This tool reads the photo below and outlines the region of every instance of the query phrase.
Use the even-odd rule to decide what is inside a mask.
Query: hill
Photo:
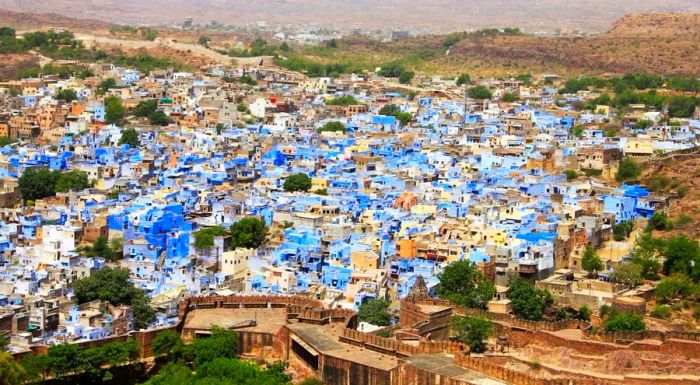
[[[227,24],[248,24],[255,21],[265,21],[272,24],[324,25],[346,30],[370,28],[377,29],[421,29],[429,31],[444,32],[492,27],[518,26],[530,31],[546,30],[551,31],[561,28],[598,32],[606,30],[617,19],[628,13],[653,12],[700,12],[700,3],[696,0],[589,0],[585,1],[553,0],[433,0],[429,1],[409,0],[358,0],[354,1],[338,0],[201,0],[194,2],[187,0],[0,0],[0,8],[20,12],[55,13],[78,18],[95,18],[120,24],[180,22],[186,17],[192,17],[202,25],[214,20]]]
[[[10,27],[19,30],[26,30],[52,28],[62,28],[69,29],[73,31],[89,31],[93,32],[102,31],[107,31],[116,25],[102,21],[91,19],[79,19],[65,16],[55,13],[41,13],[37,14],[16,12],[0,9],[0,25]]]
[[[644,71],[675,75],[696,75],[700,73],[700,14],[641,14],[626,16],[616,22],[608,32],[592,37],[542,37],[525,34],[461,34],[424,36],[385,43],[373,41],[361,36],[353,36],[340,40],[338,49],[308,48],[302,54],[305,59],[325,63],[348,63],[366,68],[397,60],[409,68],[429,73],[456,74],[467,72],[473,75],[498,75],[550,71],[566,74],[585,72],[600,73],[610,72],[621,73]],[[445,44],[450,38],[453,44],[448,51]]]

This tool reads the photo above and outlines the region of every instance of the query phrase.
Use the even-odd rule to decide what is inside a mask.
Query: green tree
[[[471,78],[469,74],[462,74],[458,76],[456,80],[456,84],[457,86],[461,86],[467,84],[468,84],[471,82]]]
[[[495,287],[492,282],[482,275],[474,264],[468,261],[455,261],[446,266],[438,276],[440,282],[436,289],[438,294],[442,297],[461,306],[482,309],[486,309],[488,303],[493,297],[496,291]]]
[[[612,278],[613,282],[623,284],[629,288],[635,287],[641,284],[643,279],[642,274],[642,267],[638,264],[630,262],[626,262],[617,266],[614,270],[612,274]]]
[[[235,358],[237,353],[238,337],[234,331],[223,329],[216,326],[212,328],[210,336],[205,338],[196,338],[194,342],[187,346],[187,353],[198,368],[204,364],[213,361],[218,358]]]
[[[80,304],[97,299],[107,301],[114,305],[131,305],[136,327],[140,329],[155,321],[155,312],[150,305],[147,297],[142,289],[136,287],[129,281],[130,273],[128,269],[103,267],[93,273],[88,277],[78,280],[74,285],[74,294],[78,303]]]
[[[55,188],[58,177],[58,173],[42,168],[30,168],[23,172],[18,181],[21,194],[25,201],[29,200],[33,201],[39,199],[41,199],[55,195]]]
[[[249,218],[244,218],[232,224],[230,228],[230,232],[232,240],[231,245],[232,249],[243,248],[256,249],[264,244],[266,240],[268,231],[267,227],[262,219],[255,217],[247,217]]]
[[[700,244],[695,240],[689,238],[685,235],[680,235],[669,238],[664,243],[663,254],[664,258],[663,269],[664,274],[669,275],[673,273],[682,273],[692,278],[696,281],[700,280]]]
[[[680,273],[676,273],[670,276],[662,278],[661,282],[654,288],[654,293],[658,301],[663,302],[668,302],[676,298],[682,298],[690,296],[693,293],[694,289],[692,281],[685,275]]]
[[[85,248],[86,254],[89,257],[99,257],[111,261],[115,259],[114,253],[109,244],[107,236],[100,236],[95,239],[92,246]]]
[[[620,182],[624,181],[633,180],[639,177],[641,173],[641,169],[637,162],[632,158],[626,157],[619,163],[618,171],[616,176],[616,180]]]
[[[106,123],[111,124],[119,124],[122,120],[124,116],[125,110],[124,106],[122,105],[121,100],[117,97],[111,97],[105,98],[105,117]]]
[[[613,236],[614,240],[619,242],[624,240],[628,238],[632,231],[634,227],[634,221],[624,221],[613,225]]]
[[[55,377],[62,378],[70,374],[82,372],[87,366],[87,364],[79,346],[74,344],[62,343],[49,347],[47,355],[47,365],[51,374]]]
[[[468,317],[456,316],[451,319],[451,329],[454,334],[453,339],[469,346],[471,352],[480,353],[485,351],[486,349],[485,341],[493,335],[493,327],[490,321],[480,317]]]
[[[469,97],[474,99],[483,100],[491,99],[492,95],[491,91],[485,86],[481,85],[479,85],[469,89],[468,92]]]
[[[205,36],[200,36],[198,40],[198,43],[203,46],[208,47],[208,45],[211,40],[209,37]]]
[[[667,104],[668,112],[671,117],[682,118],[688,118],[692,116],[697,106],[700,105],[700,100],[695,97],[690,97],[682,95],[672,95],[667,100]]]
[[[565,176],[566,174],[567,181],[571,181],[575,180],[578,176],[577,172],[575,170],[569,169],[565,171]]]
[[[345,125],[342,123],[338,121],[331,121],[326,123],[316,131],[319,133],[326,132],[341,132],[345,133],[347,129]]]
[[[385,116],[395,116],[402,126],[406,126],[413,118],[411,114],[407,112],[402,112],[399,107],[394,104],[388,104],[381,108],[378,113]]]
[[[649,220],[647,224],[646,232],[650,232],[653,230],[662,231],[671,230],[673,227],[673,223],[666,213],[662,212],[655,212]]]
[[[213,227],[209,227],[199,230],[194,233],[194,244],[197,249],[202,250],[208,249],[214,246],[214,241],[215,237],[222,236],[227,234],[227,230],[220,226],[215,226]]]
[[[583,304],[579,309],[577,318],[580,320],[586,321],[590,321],[591,319],[591,312],[589,308],[586,304]]]
[[[154,99],[150,99],[148,100],[143,100],[138,103],[133,112],[135,116],[140,117],[148,117],[156,111],[158,106],[158,100]]]
[[[113,78],[109,78],[104,80],[99,84],[98,89],[98,93],[103,94],[104,94],[111,89],[118,87],[116,82]]]
[[[326,47],[332,49],[336,48],[338,47],[337,42],[335,39],[331,39],[326,42]]]
[[[69,103],[73,101],[78,99],[76,91],[73,89],[68,88],[64,88],[59,91],[56,96],[56,99],[59,100]]]
[[[643,316],[632,312],[613,312],[613,314],[605,321],[603,326],[606,331],[611,332],[633,332],[645,330],[646,325],[645,325]]]
[[[88,175],[85,171],[73,170],[71,171],[58,174],[55,185],[55,191],[57,192],[80,191],[84,190],[92,186],[88,179]]]
[[[193,385],[193,372],[183,363],[177,363],[169,362],[166,366],[153,376],[146,382],[142,385]]]
[[[22,365],[21,366],[9,352],[0,351],[0,385],[20,385],[24,383],[27,377],[26,372]]]
[[[307,175],[303,173],[298,173],[289,176],[285,180],[283,184],[284,190],[288,192],[294,192],[301,191],[306,192],[311,188],[312,184],[311,178]]]
[[[15,143],[18,141],[15,139],[13,139],[7,136],[0,136],[0,147],[4,147]]]
[[[175,122],[167,115],[161,110],[157,110],[150,115],[149,116],[149,122],[151,125],[166,126]]]
[[[574,125],[571,129],[571,133],[574,137],[579,138],[579,139],[583,137],[585,129],[585,127],[581,125]]]
[[[390,302],[384,299],[374,298],[375,299],[370,299],[360,305],[357,316],[359,322],[366,322],[378,326],[389,326],[391,317],[389,311]]]
[[[171,329],[168,329],[161,332],[153,339],[151,347],[152,351],[155,356],[176,356],[183,353],[184,346],[182,341],[180,335]]]
[[[513,312],[518,316],[524,319],[534,321],[539,321],[543,319],[546,309],[553,304],[553,300],[549,291],[537,288],[531,283],[521,278],[517,278],[510,282],[510,291],[509,298],[513,307]]]
[[[581,263],[581,267],[588,272],[591,277],[596,273],[600,271],[604,268],[603,264],[596,250],[590,245],[586,245],[582,258]]]
[[[645,233],[636,239],[635,245],[630,254],[630,262],[640,266],[643,278],[653,280],[657,279],[658,273],[662,270],[662,266],[659,260],[664,244],[663,240],[654,238],[651,234]]]
[[[127,144],[134,148],[138,148],[140,145],[140,141],[138,132],[133,128],[128,128],[123,130],[118,145],[122,145]]]
[[[647,119],[640,119],[635,123],[634,128],[639,129],[645,130],[646,129],[653,126],[653,122],[651,120]]]
[[[399,76],[398,79],[401,84],[409,84],[414,77],[415,73],[411,71],[402,71]]]
[[[502,101],[508,103],[512,103],[516,101],[517,101],[517,96],[512,93],[508,92],[506,92],[502,97]]]

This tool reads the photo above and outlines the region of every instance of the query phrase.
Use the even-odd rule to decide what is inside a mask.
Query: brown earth
[[[692,239],[700,239],[700,191],[700,156],[696,155],[688,158],[663,162],[645,170],[642,177],[642,182],[648,185],[667,177],[667,183],[661,183],[665,186],[655,189],[662,194],[672,194],[676,196],[668,210],[668,215],[674,222],[673,230],[660,232],[655,231],[654,236],[669,237],[676,235],[685,234]]]
[[[409,0],[357,1],[335,0],[208,0],[90,0],[0,0],[0,8],[24,12],[51,12],[79,18],[96,18],[120,24],[125,23],[135,24],[180,23],[187,17],[193,17],[195,22],[203,25],[213,20],[226,24],[246,25],[256,21],[263,21],[275,25],[322,25],[344,30],[365,29],[403,30],[418,29],[426,31],[444,32],[492,27],[520,27],[530,31],[553,31],[558,28],[598,32],[606,30],[613,22],[627,13],[640,12],[700,12],[700,5],[697,0],[591,0],[581,1],[559,0],[433,0],[429,1]]]
[[[627,16],[621,19],[605,34],[588,38],[551,38],[527,36],[505,36],[489,38],[474,38],[466,39],[458,43],[443,61],[451,63],[478,58],[487,59],[512,66],[560,68],[575,72],[582,71],[625,73],[639,71],[646,71],[666,74],[697,75],[700,70],[700,14],[648,14]]]
[[[48,13],[40,14],[13,12],[8,10],[0,9],[0,25],[10,27],[19,30],[27,30],[51,28],[62,28],[69,29],[73,31],[90,31],[94,32],[101,31],[107,31],[116,25],[102,21],[91,19],[78,19],[61,15],[57,13]]]
[[[29,54],[3,54],[0,63],[0,79],[10,79],[14,78],[23,70],[33,68],[39,66],[39,58],[37,55]]]

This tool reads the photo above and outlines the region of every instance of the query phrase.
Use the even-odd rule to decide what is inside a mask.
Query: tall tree
[[[359,308],[357,316],[359,322],[367,322],[373,325],[380,326],[390,326],[390,318],[389,307],[390,303],[388,300],[380,299],[371,299],[363,303]]]
[[[440,282],[437,288],[437,293],[442,297],[462,306],[482,309],[486,309],[488,303],[493,297],[496,291],[494,284],[482,275],[477,269],[475,265],[468,261],[455,261],[448,265],[444,269],[438,276]]]
[[[451,330],[454,335],[454,339],[469,346],[471,352],[480,353],[486,350],[485,341],[493,335],[493,327],[490,321],[480,317],[470,317],[454,316],[451,321]]]
[[[256,249],[262,245],[266,241],[268,229],[263,220],[256,217],[248,217],[232,224],[230,228],[230,232],[232,240],[232,248],[249,248]]]

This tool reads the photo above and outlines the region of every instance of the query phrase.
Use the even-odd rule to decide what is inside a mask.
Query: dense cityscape
[[[432,58],[403,58],[376,64],[346,53],[354,38],[334,33],[256,35],[225,48],[219,35],[192,25],[191,17],[174,29],[122,27],[97,36],[58,27],[24,31],[0,27],[0,52],[18,68],[0,70],[0,363],[0,384],[120,384],[489,385],[700,384],[700,308],[699,179],[700,77],[691,71],[572,72],[515,70],[503,75],[464,72],[434,73],[423,70]],[[445,35],[437,45],[448,54],[469,39],[518,39],[527,33],[517,28],[494,28]],[[119,39],[138,46],[138,53],[103,48]],[[417,38],[402,30],[380,36],[384,43]],[[149,41],[183,56],[153,55]],[[16,58],[34,54],[42,61],[34,66]],[[192,34],[194,42],[182,41],[181,34]]]

